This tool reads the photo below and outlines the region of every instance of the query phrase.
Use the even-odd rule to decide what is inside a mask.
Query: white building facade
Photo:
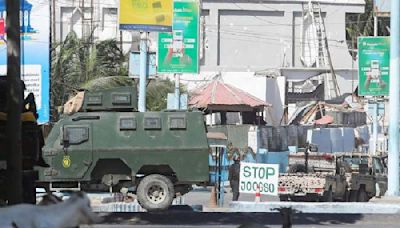
[[[200,73],[196,75],[182,75],[181,80],[191,89],[210,80],[217,75],[221,75],[224,81],[246,91],[255,96],[274,105],[270,111],[268,122],[275,124],[281,123],[285,103],[286,85],[288,81],[301,81],[328,71],[328,67],[318,68],[305,68],[301,60],[301,47],[304,43],[302,36],[303,9],[307,4],[308,0],[202,0],[200,26]],[[54,14],[56,19],[53,32],[57,41],[64,39],[67,33],[72,30],[76,31],[80,37],[87,35],[88,31],[93,31],[95,39],[115,38],[121,42],[124,51],[130,50],[132,41],[137,42],[138,36],[134,33],[118,30],[118,0],[92,0],[88,1],[80,0],[54,0],[56,5]],[[350,54],[346,41],[345,18],[347,13],[364,13],[365,0],[319,0],[321,12],[324,19],[329,48],[332,60],[332,64],[335,69],[339,86],[342,93],[354,91],[357,82],[357,65]],[[156,34],[152,34],[153,39],[151,43],[152,47],[156,47]]]

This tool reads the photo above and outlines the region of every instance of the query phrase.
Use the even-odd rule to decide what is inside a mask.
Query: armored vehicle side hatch
[[[136,88],[132,87],[118,87],[120,88],[106,89],[102,90],[85,92],[82,110],[83,112],[98,111],[137,111],[137,92]]]

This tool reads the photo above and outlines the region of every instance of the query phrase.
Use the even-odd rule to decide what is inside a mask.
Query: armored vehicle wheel
[[[333,195],[332,188],[328,188],[330,189],[328,191],[324,191],[323,193],[322,200],[323,198],[323,202],[333,202]]]
[[[173,184],[170,179],[164,176],[156,174],[152,174],[145,177],[141,180],[137,189],[137,196],[139,204],[148,211],[155,211],[164,210],[168,208],[171,204],[174,197],[174,188]]]
[[[369,199],[364,186],[363,186],[359,188],[357,200],[359,202],[368,202]]]

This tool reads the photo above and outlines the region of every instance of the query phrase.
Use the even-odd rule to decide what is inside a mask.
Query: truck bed
[[[315,173],[284,173],[279,176],[278,193],[281,194],[290,195],[303,196],[307,194],[317,194],[322,195],[324,189],[325,183],[325,178],[328,173],[326,172],[317,172]]]

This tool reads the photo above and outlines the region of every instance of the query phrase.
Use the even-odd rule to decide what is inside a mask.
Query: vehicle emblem
[[[65,155],[63,158],[62,164],[64,168],[69,168],[71,164],[71,160],[69,155]]]

